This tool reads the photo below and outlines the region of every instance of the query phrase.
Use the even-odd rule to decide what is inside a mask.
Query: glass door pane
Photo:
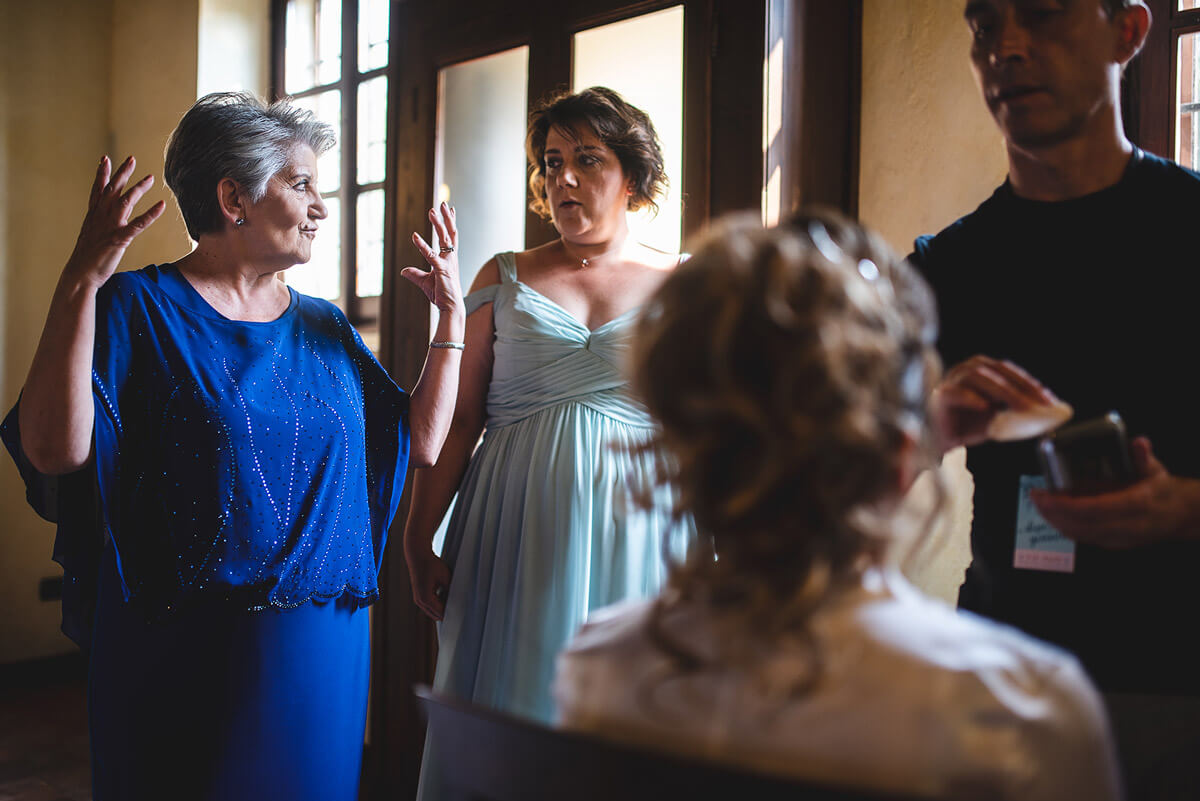
[[[682,228],[682,202],[681,198],[683,119],[683,61],[684,11],[682,5],[582,31],[574,36],[572,86],[576,90],[594,86],[605,86],[614,90],[650,116],[661,142],[669,185],[667,195],[660,200],[657,217],[648,209],[629,215],[631,233],[637,240],[667,252],[677,252],[680,248]]]
[[[464,290],[468,288],[482,265],[496,253],[524,248],[527,187],[524,147],[527,119],[528,47],[524,46],[454,65],[440,70],[435,174],[436,204],[446,200],[454,206],[460,231],[459,260]]]
[[[524,147],[527,117],[528,47],[524,46],[447,67],[439,72],[435,170],[436,204],[446,200],[454,206],[460,233],[458,247],[460,270],[464,292],[470,287],[482,265],[496,253],[524,249],[527,187]],[[440,552],[445,535],[448,513],[435,535],[434,548]],[[433,233],[427,228],[426,239]]]

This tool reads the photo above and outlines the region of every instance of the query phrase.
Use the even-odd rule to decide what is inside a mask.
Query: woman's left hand
[[[413,243],[431,267],[428,271],[415,267],[404,268],[401,273],[404,277],[422,290],[428,299],[442,313],[460,311],[464,309],[457,254],[458,235],[454,209],[444,202],[436,209],[430,209],[429,218],[433,226],[437,247],[430,246],[416,231],[412,236]]]

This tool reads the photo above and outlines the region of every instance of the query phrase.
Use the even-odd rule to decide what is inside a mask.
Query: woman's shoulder
[[[906,657],[957,673],[983,671],[1007,667],[1017,670],[1034,670],[1040,672],[1055,672],[1066,666],[1077,665],[1073,656],[1058,647],[1038,640],[1012,627],[952,608],[944,602],[927,596],[908,583],[898,571],[890,570],[870,573],[863,582],[870,596],[852,610],[854,619],[864,635],[883,649],[893,652],[899,658]]]
[[[660,271],[671,271],[687,259],[689,254],[660,249],[654,246],[639,242],[637,254],[638,260],[644,267]]]
[[[477,273],[470,286],[469,293],[473,293],[501,283],[502,282],[501,267],[501,262],[511,260],[513,254],[509,252],[495,255],[486,261]]]
[[[1064,720],[1077,721],[1079,730],[1095,728],[1100,706],[1098,694],[1076,657],[1058,647],[1034,638],[1015,628],[952,608],[940,600],[930,598],[908,584],[896,570],[875,578],[879,583],[869,590],[869,598],[848,608],[849,617],[829,623],[830,636],[853,642],[856,653],[870,653],[868,673],[882,670],[898,682],[906,678],[932,701],[974,718],[988,710],[1018,726],[1045,724],[1048,718],[1037,716],[1028,720],[1024,710],[1036,706],[1053,711],[1050,717],[1059,726]]]
[[[97,293],[97,311],[100,316],[109,313],[121,314],[137,307],[151,307],[160,305],[167,295],[161,286],[165,272],[170,267],[151,264],[140,269],[120,271],[112,274]]]

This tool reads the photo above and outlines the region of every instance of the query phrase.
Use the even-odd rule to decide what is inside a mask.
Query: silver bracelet
[[[465,350],[465,343],[461,342],[447,341],[432,341],[429,346],[431,348]]]

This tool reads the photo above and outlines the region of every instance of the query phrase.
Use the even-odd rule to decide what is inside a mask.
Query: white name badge
[[[1075,566],[1075,543],[1067,538],[1045,521],[1030,498],[1030,489],[1046,487],[1044,477],[1024,475],[1020,477],[1013,566],[1022,569],[1072,573]]]

